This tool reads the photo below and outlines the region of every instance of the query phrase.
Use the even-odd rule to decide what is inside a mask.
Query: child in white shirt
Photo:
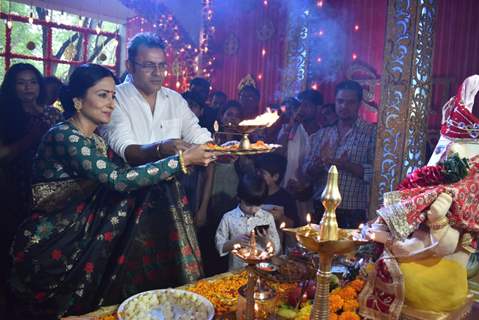
[[[238,207],[224,214],[222,219],[217,229],[215,239],[217,250],[221,256],[228,255],[233,248],[234,244],[238,243],[244,246],[249,245],[251,232],[257,226],[267,226],[266,229],[257,229],[256,237],[257,249],[264,249],[269,241],[273,244],[275,254],[280,253],[280,241],[272,214],[260,208],[269,193],[265,182],[263,178],[256,174],[245,174],[240,179],[237,194],[240,201]],[[229,259],[229,271],[233,270],[246,266],[242,261],[230,254]]]

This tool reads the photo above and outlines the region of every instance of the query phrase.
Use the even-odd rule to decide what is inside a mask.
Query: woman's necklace
[[[105,156],[107,156],[107,147],[105,141],[100,137],[94,133],[89,136],[82,131],[80,126],[79,123],[72,118],[71,117],[68,121],[77,129],[79,133],[85,137],[87,139],[91,141],[95,144],[97,151],[101,154]]]

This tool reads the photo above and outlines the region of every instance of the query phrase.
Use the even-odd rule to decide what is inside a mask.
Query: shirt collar
[[[164,99],[169,97],[169,96],[164,87],[162,86],[158,92],[157,93],[157,98],[159,98]],[[143,95],[140,92],[133,83],[131,79],[130,80],[123,82],[131,86],[131,88],[135,90],[136,93],[144,99]]]
[[[261,207],[254,215],[251,215],[244,213],[241,209],[239,205],[237,206],[237,210],[238,212],[240,217],[245,217],[249,218],[256,217],[260,217],[262,212],[262,211]]]

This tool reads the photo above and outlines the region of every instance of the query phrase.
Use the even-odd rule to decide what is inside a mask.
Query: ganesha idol
[[[475,96],[479,88],[479,74],[466,79],[459,88],[457,95],[449,100],[444,107],[441,131],[441,137],[427,166],[414,171],[401,183],[396,191],[385,194],[383,207],[377,211],[378,217],[367,231],[369,238],[384,245],[384,251],[369,274],[366,285],[360,295],[360,314],[367,319],[465,319],[470,311],[472,300],[468,295],[467,274],[466,266],[470,255],[474,250],[471,245],[472,241],[479,233],[479,119],[472,114]]]

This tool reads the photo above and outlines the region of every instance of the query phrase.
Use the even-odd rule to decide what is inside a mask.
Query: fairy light
[[[10,18],[7,22],[7,27],[8,29],[12,29],[13,25],[12,19],[11,21]]]
[[[352,54],[352,59],[355,60],[358,58],[357,54],[355,53]]]
[[[266,0],[264,0],[263,3],[264,6],[267,6],[268,5],[268,1]]]
[[[33,12],[30,12],[28,20],[28,23],[32,25],[34,21],[33,14]]]
[[[317,83],[313,83],[311,86],[311,89],[316,90],[318,90],[318,84]],[[310,224],[310,221],[308,221],[308,224]]]
[[[359,25],[356,24],[354,27],[354,30],[357,31],[359,30]]]
[[[317,1],[316,5],[321,8],[323,5],[323,1]]]
[[[319,57],[316,59],[317,63],[321,63],[322,59],[321,61],[321,57]]]
[[[322,30],[319,31],[319,36],[323,36],[324,35],[324,31]]]
[[[262,56],[264,57],[266,54],[266,50],[264,47],[261,52]]]
[[[262,73],[258,74],[258,78],[257,76],[258,80],[262,80],[263,75],[261,74]]]

